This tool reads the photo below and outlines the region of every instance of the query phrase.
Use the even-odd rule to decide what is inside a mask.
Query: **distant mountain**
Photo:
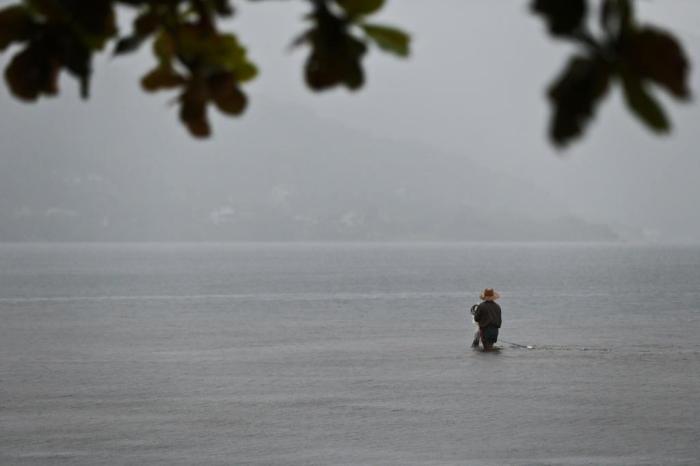
[[[3,154],[0,182],[4,186],[0,206],[0,241],[158,241],[162,240],[333,241],[449,240],[480,241],[604,241],[617,239],[610,227],[591,224],[570,214],[564,206],[524,180],[512,178],[472,163],[469,158],[468,141],[462,154],[446,154],[424,145],[395,141],[349,129],[295,107],[257,102],[266,108],[243,119],[230,138],[192,150],[166,138],[157,151],[144,154],[137,141],[123,140],[109,153],[93,153],[89,148],[98,146],[89,140],[15,154]],[[269,138],[253,137],[264,132],[269,127]]]

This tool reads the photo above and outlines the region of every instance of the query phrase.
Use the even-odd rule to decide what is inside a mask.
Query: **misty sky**
[[[237,17],[230,23],[262,71],[258,79],[246,87],[252,104],[243,119],[222,118],[212,110],[214,137],[208,141],[193,140],[177,120],[176,109],[168,104],[173,95],[146,95],[139,89],[138,80],[153,64],[149,46],[131,57],[97,59],[90,100],[82,103],[77,96],[77,83],[70,77],[61,78],[61,97],[26,106],[10,97],[4,85],[0,88],[0,167],[22,180],[0,187],[1,196],[22,204],[22,198],[45,188],[33,178],[44,169],[103,176],[111,170],[133,170],[132,181],[113,189],[127,190],[143,184],[175,190],[168,182],[210,183],[210,176],[244,178],[255,156],[272,165],[289,162],[296,149],[306,150],[315,124],[346,128],[353,138],[380,139],[434,148],[436,152],[452,154],[453,171],[465,171],[466,179],[499,176],[523,180],[551,196],[567,210],[590,222],[639,229],[653,239],[700,242],[700,216],[696,204],[700,197],[699,107],[696,103],[680,104],[657,92],[675,126],[670,137],[654,137],[624,109],[617,87],[603,104],[584,139],[562,153],[554,150],[546,139],[549,111],[543,90],[561,70],[571,49],[546,37],[542,21],[528,13],[526,1],[456,0],[390,0],[379,20],[398,25],[413,33],[413,55],[405,61],[372,50],[366,63],[368,82],[358,94],[341,89],[314,95],[303,84],[302,69],[306,51],[287,49],[290,42],[304,27],[302,19],[307,2],[241,2]],[[695,68],[700,61],[700,4],[694,0],[637,1],[641,21],[668,28],[680,38]],[[391,178],[391,158],[401,159],[401,150],[384,155],[373,169]],[[284,148],[285,157],[256,153],[256,141],[269,150],[273,147]],[[696,96],[700,90],[700,78],[693,69],[690,86]],[[301,122],[308,122],[308,132],[289,132]],[[198,165],[225,169],[197,171]],[[328,143],[342,145],[349,141],[337,140]]]

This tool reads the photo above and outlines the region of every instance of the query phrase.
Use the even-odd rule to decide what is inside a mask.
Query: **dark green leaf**
[[[132,35],[125,37],[118,40],[115,46],[114,53],[116,55],[133,52],[133,51],[137,50],[143,41],[143,37],[136,35]]]
[[[257,69],[254,64],[249,61],[246,54],[246,50],[240,43],[234,34],[218,34],[198,25],[186,24],[177,29],[177,53],[179,58],[190,66],[196,64],[214,69],[236,73],[238,81],[246,81],[254,78],[257,74]]]
[[[65,11],[63,5],[62,5],[54,0],[24,0],[33,11],[38,13],[48,20],[55,21],[60,21],[64,17]]]
[[[180,98],[181,105],[180,112],[180,118],[193,136],[201,138],[208,137],[211,131],[207,116],[206,108],[207,104],[207,93],[203,83],[192,81],[188,86]]]
[[[117,33],[116,19],[112,0],[90,0],[88,1],[74,1],[67,5],[63,6],[65,17],[69,19],[69,23],[74,30],[87,47],[97,50],[102,49],[108,40]],[[59,4],[67,3],[69,2],[55,2]]]
[[[690,92],[688,85],[689,63],[684,51],[674,36],[662,30],[651,27],[645,27],[630,34],[624,38],[624,55],[627,63],[641,78],[649,79],[668,90],[673,95],[679,98],[690,98]]]
[[[229,73],[220,73],[209,78],[209,89],[212,99],[219,110],[230,115],[239,115],[245,110],[247,103],[247,99],[245,95],[239,88],[234,75]]]
[[[341,41],[330,48],[316,42],[311,54],[306,63],[306,77],[307,83],[313,90],[324,90],[342,84],[352,90],[360,88],[364,82],[364,74],[360,61],[366,50],[366,46],[361,42],[347,34]]]
[[[162,31],[156,38],[153,43],[153,52],[163,66],[170,66],[175,53],[173,41],[170,35]]]
[[[84,99],[88,97],[89,87],[89,80],[92,70],[91,64],[92,58],[92,52],[81,40],[72,40],[64,41],[60,50],[61,59],[66,69],[79,80],[81,95]]]
[[[17,98],[27,101],[35,101],[40,94],[55,95],[58,91],[58,77],[60,70],[60,64],[48,52],[46,48],[39,45],[31,45],[15,55],[5,70],[5,77],[11,91]]]
[[[151,92],[163,89],[168,89],[180,86],[185,83],[185,79],[171,68],[164,66],[158,66],[144,76],[141,81],[142,87],[147,91]]]
[[[586,0],[534,0],[531,7],[534,12],[543,16],[547,22],[549,32],[555,36],[563,36],[570,35],[580,29],[585,19],[587,11],[586,8],[587,5]]]
[[[588,57],[573,57],[557,81],[550,87],[549,98],[553,107],[553,113],[550,131],[551,137],[555,144],[562,146],[581,135],[585,126],[593,116],[597,103],[605,94],[609,88],[610,71],[608,65],[600,59]]]
[[[382,8],[385,0],[336,0],[336,3],[344,9],[350,17],[368,15],[377,11]]]
[[[254,64],[249,61],[247,57],[247,51],[240,43],[235,35],[231,34],[223,34],[218,36],[216,43],[217,46],[208,57],[209,63],[215,64],[236,74],[236,79],[240,82],[248,81],[257,76],[257,69]]]
[[[361,61],[367,49],[366,45],[349,33],[347,22],[321,10],[313,17],[317,24],[308,32],[308,40],[312,49],[305,66],[305,76],[307,84],[314,90],[324,90],[339,85],[344,85],[353,91],[359,88],[364,84],[364,73],[362,68]]]
[[[366,34],[382,49],[400,56],[405,57],[409,55],[409,46],[410,38],[408,34],[396,28],[384,26],[368,24],[363,24],[362,27]]]
[[[142,38],[154,33],[157,30],[161,23],[159,18],[154,12],[150,10],[139,15],[134,21],[134,33]]]
[[[9,44],[15,41],[20,41],[27,40],[31,33],[33,24],[32,19],[25,7],[19,5],[15,5],[10,7],[0,10],[0,52],[4,50]]]
[[[235,73],[237,81],[241,83],[249,81],[256,77],[258,73],[257,67],[253,64],[249,62],[243,62],[237,67],[232,71]]]
[[[643,122],[654,131],[661,132],[668,132],[670,129],[670,124],[663,110],[655,99],[648,93],[639,77],[627,71],[622,71],[621,76],[624,96],[627,104],[631,111]]]

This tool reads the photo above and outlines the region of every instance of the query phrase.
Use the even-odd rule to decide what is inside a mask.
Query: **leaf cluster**
[[[102,50],[109,41],[115,41],[113,53],[120,56],[137,50],[145,43],[151,40],[156,64],[140,81],[146,92],[177,90],[180,120],[194,137],[206,137],[212,134],[207,112],[210,105],[227,115],[237,116],[246,110],[248,99],[241,86],[257,77],[258,68],[248,57],[247,51],[234,33],[219,31],[218,21],[235,13],[231,0],[25,0],[0,11],[0,53],[14,43],[22,48],[12,58],[5,71],[5,78],[12,94],[23,101],[36,101],[39,97],[57,95],[59,74],[64,69],[79,80],[83,97],[87,98],[93,54]],[[357,90],[364,82],[362,59],[371,41],[381,49],[402,56],[409,55],[409,36],[398,29],[366,22],[366,18],[383,8],[384,0],[307,0],[312,8],[307,18],[314,24],[295,41],[297,45],[309,44],[311,51],[305,68],[309,87],[316,91],[340,85]],[[137,10],[131,32],[125,35],[118,34],[116,16],[120,6]]]
[[[307,18],[313,23],[312,27],[294,41],[294,46],[307,45],[312,48],[305,65],[305,76],[308,86],[315,90],[323,90],[341,85],[353,90],[360,88],[365,82],[362,60],[367,51],[369,41],[385,51],[403,57],[409,55],[409,36],[399,29],[383,25],[368,23],[365,18],[379,10],[384,5],[384,0],[313,0],[314,10]]]
[[[650,91],[651,86],[660,87],[679,100],[688,101],[691,96],[688,86],[689,62],[679,42],[671,33],[653,26],[638,24],[635,19],[633,4],[630,0],[602,0],[598,20],[600,35],[594,36],[588,27],[589,7],[587,0],[534,0],[531,6],[534,13],[541,15],[546,22],[550,34],[557,38],[578,44],[580,50],[569,61],[564,71],[549,88],[548,95],[553,111],[550,127],[550,137],[556,145],[563,146],[582,135],[586,125],[593,118],[597,106],[606,95],[614,82],[620,82],[627,107],[638,119],[653,131],[663,133],[670,131],[671,124],[663,108]]]
[[[153,53],[157,61],[156,66],[141,79],[141,86],[148,92],[173,89],[178,90],[179,117],[191,134],[197,137],[207,137],[212,133],[207,114],[208,105],[213,105],[221,112],[228,115],[241,115],[247,106],[247,97],[241,88],[242,84],[255,78],[258,72],[256,66],[249,60],[246,50],[234,34],[220,32],[216,25],[216,18],[232,15],[233,9],[227,1],[212,2],[145,2],[141,11],[134,21],[132,34],[121,39],[116,43],[115,54],[122,54],[134,50],[148,38],[153,37]]]
[[[244,113],[249,100],[242,87],[257,76],[258,68],[249,58],[246,48],[234,33],[221,31],[217,23],[235,13],[231,0],[20,0],[15,4],[0,10],[0,53],[14,45],[18,49],[5,68],[5,79],[12,94],[20,100],[32,102],[40,98],[58,94],[58,77],[63,69],[78,80],[83,98],[88,98],[93,55],[104,50],[109,42],[114,42],[113,54],[122,55],[135,51],[147,42],[151,43],[156,64],[140,81],[146,92],[169,90],[176,92],[180,120],[193,136],[206,137],[212,134],[207,111],[212,106],[227,115],[236,116]],[[637,24],[632,0],[600,0],[596,18],[588,0],[531,0],[531,10],[543,18],[552,37],[574,43],[578,48],[559,77],[550,86],[547,94],[552,107],[550,137],[557,146],[565,146],[581,135],[613,84],[620,83],[629,110],[654,132],[667,133],[672,124],[652,92],[651,87],[662,88],[680,101],[690,100],[688,84],[689,62],[679,42],[671,33],[657,27]],[[311,9],[305,20],[310,24],[293,42],[294,46],[309,49],[304,68],[306,85],[315,92],[343,86],[353,91],[362,87],[366,80],[363,62],[371,45],[401,58],[409,55],[411,37],[400,29],[374,22],[370,19],[384,7],[386,0],[297,0],[306,2]],[[117,14],[127,8],[136,12],[129,34],[120,34],[117,28]],[[588,26],[598,23],[596,35]]]
[[[0,51],[4,51],[12,43],[22,44],[23,48],[13,56],[5,71],[5,78],[12,93],[18,98],[25,101],[35,101],[42,95],[54,95],[58,93],[58,77],[61,70],[65,69],[79,80],[82,96],[87,98],[89,91],[88,83],[91,72],[91,59],[94,52],[103,49],[108,40],[117,32],[113,0],[27,0],[23,3],[0,10]]]

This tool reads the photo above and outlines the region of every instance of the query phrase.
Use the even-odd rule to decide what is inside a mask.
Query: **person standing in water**
[[[480,337],[484,351],[491,351],[498,338],[499,329],[502,323],[501,314],[501,307],[495,301],[501,297],[493,288],[485,288],[480,297],[482,301],[474,311],[474,321],[478,324]]]

